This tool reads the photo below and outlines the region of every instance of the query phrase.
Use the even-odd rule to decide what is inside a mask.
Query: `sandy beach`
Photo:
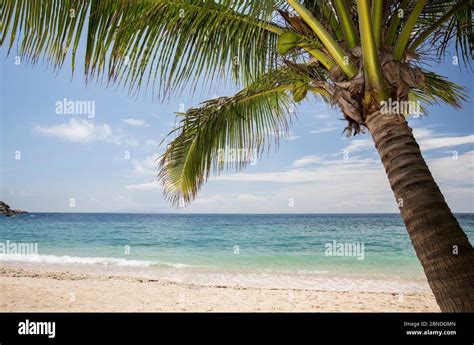
[[[410,293],[343,291],[324,291],[300,289],[279,289],[226,286],[208,286],[129,276],[86,274],[61,270],[47,269],[16,268],[3,265],[0,269],[0,310],[19,312],[23,311],[42,312],[64,311],[69,312],[199,312],[207,311],[216,312],[351,312],[437,312],[439,310],[432,293]]]

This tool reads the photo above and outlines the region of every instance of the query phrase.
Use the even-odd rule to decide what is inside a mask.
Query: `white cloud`
[[[332,117],[328,114],[323,113],[323,114],[314,115],[313,117],[319,119],[326,119]]]
[[[225,207],[234,205],[235,206],[245,207],[251,205],[255,206],[256,204],[260,204],[266,202],[266,198],[247,193],[242,193],[238,194],[234,193],[228,194],[215,194],[202,197],[198,197],[191,205],[205,206],[203,207],[212,206],[214,210],[218,206],[220,207],[221,205]],[[232,211],[232,207],[231,209],[228,211]]]
[[[141,119],[137,119],[130,118],[126,119],[122,119],[121,121],[128,125],[132,127],[146,127],[150,126],[143,120]]]
[[[253,203],[266,201],[267,200],[263,197],[256,196],[251,194],[240,194],[236,197],[237,201],[248,203]]]
[[[110,141],[113,137],[112,130],[108,124],[97,125],[86,120],[72,118],[69,122],[57,125],[47,126],[36,125],[33,129],[36,133],[50,137],[55,137],[65,141],[80,143],[89,143],[95,141]]]
[[[131,164],[132,162],[133,168],[133,175],[135,176],[148,178],[148,179],[156,177],[158,170],[159,164],[158,160],[159,156],[155,154],[147,157],[141,160],[136,159],[132,159]]]
[[[455,156],[451,154],[446,155],[446,156],[428,160],[428,165],[436,179],[440,179],[445,184],[453,185],[454,184],[459,184],[463,185],[470,184],[470,185],[474,184],[474,151],[469,151]]]
[[[315,134],[319,134],[323,133],[330,132],[334,131],[338,129],[338,127],[326,127],[328,128],[324,128],[310,131],[310,133]]]
[[[413,128],[413,133],[416,139],[419,140],[431,137],[432,137],[436,134],[431,130],[432,129],[421,127],[417,128]]]
[[[160,190],[162,189],[161,184],[157,181],[151,181],[153,182],[149,182],[138,184],[131,184],[126,186],[125,188],[129,190],[147,191],[154,190],[152,191]]]
[[[198,197],[195,201],[194,199],[193,204],[202,205],[210,205],[215,204],[220,200],[225,200],[225,198],[224,197],[220,197],[212,196],[210,197]]]
[[[292,166],[297,168],[312,164],[319,163],[322,161],[322,157],[321,156],[313,155],[308,155],[310,156],[305,156],[299,159],[294,161],[292,164]]]
[[[341,183],[346,183],[350,181],[355,171],[366,176],[380,172],[381,164],[377,161],[370,159],[358,157],[352,157],[347,160],[340,159],[326,160],[320,160],[317,168],[307,169],[291,169],[275,172],[249,173],[237,173],[229,175],[223,175],[215,177],[216,180],[229,181],[256,182],[298,183],[319,182],[332,183],[337,179],[341,179]]]
[[[351,141],[350,145],[343,149],[342,151],[346,151],[350,153],[367,150],[374,147],[374,142],[370,139],[355,139]]]
[[[470,144],[474,144],[474,135],[465,135],[467,136],[447,137],[440,137],[436,138],[424,139],[418,141],[420,147],[422,151],[427,151],[435,149],[444,148],[450,148],[463,145]]]
[[[252,212],[342,212],[374,212],[375,206],[379,212],[396,212],[396,205],[384,170],[379,160],[353,156],[346,160],[332,156],[320,157],[305,157],[306,161],[301,160],[297,165],[311,162],[317,166],[309,168],[293,168],[276,172],[246,173],[238,173],[227,176],[220,176],[215,179],[219,181],[238,181],[242,186],[247,185],[258,192],[258,196],[265,195],[265,202],[255,202]],[[290,198],[294,204],[294,208],[288,207]],[[219,207],[225,208],[224,203],[219,203]],[[234,207],[243,207],[237,203]]]
[[[422,151],[428,151],[436,149],[445,148],[452,148],[458,146],[469,144],[474,144],[474,135],[456,136],[452,136],[435,132],[428,128],[414,128],[413,133]]]
[[[352,156],[347,160],[335,158],[328,159],[335,156],[308,156],[296,161],[300,168],[293,168],[282,171],[249,173],[239,173],[213,178],[218,181],[227,181],[249,184],[253,190],[258,190],[259,195],[265,195],[266,202],[256,203],[251,212],[320,212],[397,212],[396,203],[383,167],[379,159],[360,156]],[[452,209],[458,212],[472,212],[474,205],[472,197],[474,190],[474,150],[455,156],[448,154],[442,157],[433,158],[426,160],[428,165]],[[289,198],[294,199],[295,207],[292,209],[287,206]],[[306,162],[317,166],[309,168],[302,168]],[[217,208],[225,208],[225,202],[215,204]],[[236,203],[234,207],[245,207]]]
[[[47,126],[36,125],[33,127],[33,131],[41,135],[75,143],[86,144],[94,142],[109,142],[117,145],[134,146],[138,146],[138,142],[135,138],[116,135],[114,135],[111,127],[107,124],[96,124],[88,120],[71,118],[68,122],[57,125]]]

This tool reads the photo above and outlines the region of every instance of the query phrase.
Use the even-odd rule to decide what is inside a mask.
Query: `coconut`
[[[287,53],[296,47],[298,43],[299,39],[298,35],[294,32],[292,31],[288,31],[279,36],[277,43],[277,50],[280,55],[283,55]]]
[[[293,99],[295,102],[299,102],[303,100],[306,96],[308,91],[308,86],[305,82],[301,81],[298,81],[294,83],[293,88]]]

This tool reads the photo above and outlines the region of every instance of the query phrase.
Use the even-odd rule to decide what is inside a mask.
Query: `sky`
[[[387,178],[369,134],[348,138],[341,133],[346,124],[337,108],[331,108],[315,97],[301,103],[287,137],[254,164],[240,172],[224,172],[205,183],[198,197],[190,206],[176,209],[166,201],[156,178],[158,168],[155,160],[164,150],[158,145],[175,126],[175,113],[196,105],[209,98],[232,94],[237,88],[221,80],[212,91],[199,86],[193,95],[189,89],[163,104],[143,92],[135,97],[115,87],[93,83],[86,85],[80,67],[72,77],[69,60],[58,74],[40,63],[32,66],[17,60],[14,48],[9,56],[3,46],[0,50],[0,199],[17,208],[35,212],[123,212],[236,213],[362,213],[399,212]],[[453,212],[474,212],[474,143],[473,100],[465,102],[463,110],[455,110],[447,106],[428,106],[429,117],[408,119],[424,155]],[[451,63],[432,66],[435,71],[468,88],[471,100],[474,95],[472,87],[473,72]],[[67,101],[86,101],[91,108],[74,109],[72,115],[63,104]]]

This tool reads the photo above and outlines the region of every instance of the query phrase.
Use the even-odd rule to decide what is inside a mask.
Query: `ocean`
[[[53,213],[30,213],[11,218],[0,217],[0,254],[0,264],[48,267],[92,273],[140,276],[205,285],[217,285],[334,290],[414,292],[429,289],[400,216],[395,214],[144,214]],[[472,242],[474,238],[474,214],[457,214],[457,218]],[[32,244],[33,252],[19,253],[22,244]]]

